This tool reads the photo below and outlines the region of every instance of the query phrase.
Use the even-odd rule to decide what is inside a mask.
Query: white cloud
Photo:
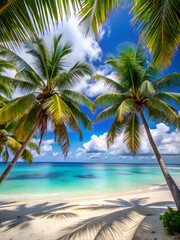
[[[96,135],[92,135],[91,138],[92,139],[88,142],[83,144],[83,146],[86,152],[88,153],[101,152],[105,152],[107,149],[106,140],[105,142],[106,136],[108,134],[104,133],[102,136],[101,134],[98,138]]]
[[[105,83],[101,80],[99,81],[93,80],[89,80],[88,76],[81,81],[81,84],[76,85],[74,88],[75,91],[78,91],[88,96],[89,97],[96,97],[99,95],[112,92],[114,91],[103,84]],[[103,65],[100,65],[98,68],[94,69],[94,74],[98,73],[96,74],[100,75],[105,76],[115,81],[117,81],[116,75],[115,74],[112,70],[111,66],[107,64]]]
[[[170,128],[168,126],[163,123],[158,123],[160,124],[157,124],[155,129],[151,129],[151,133],[154,140],[161,154],[180,154],[180,132],[176,131],[173,132],[169,132]],[[91,140],[86,143],[83,144],[83,148],[81,148],[77,149],[78,154],[85,153],[89,153],[93,154],[97,153],[108,152],[112,155],[128,154],[129,153],[124,143],[123,142],[123,134],[121,134],[116,138],[114,144],[109,148],[111,149],[107,150],[106,143],[106,137],[107,133],[103,133],[105,134],[99,136],[93,135],[91,136]],[[139,152],[141,154],[153,154],[153,152],[146,135],[144,131],[144,135],[141,148]]]
[[[99,60],[101,60],[102,55],[102,51],[100,47],[93,34],[88,34],[87,36],[83,36],[80,29],[78,25],[78,19],[72,14],[70,18],[67,20],[63,20],[63,23],[60,23],[54,30],[54,27],[52,24],[51,28],[51,34],[46,34],[45,38],[48,43],[52,45],[54,33],[56,34],[63,33],[63,37],[61,42],[64,44],[67,41],[72,43],[73,52],[69,55],[68,61],[68,65],[69,63],[73,64],[77,61],[84,61],[87,59],[91,62]],[[100,34],[100,40],[102,39],[105,33],[105,30],[102,30]]]
[[[53,152],[53,156],[56,156],[60,153],[57,152]]]
[[[63,23],[59,23],[58,26],[54,27],[53,24],[50,28],[50,33],[45,33],[43,37],[49,46],[50,47],[52,46],[54,34],[64,33],[60,43],[64,44],[67,42],[71,42],[73,51],[66,58],[66,62],[67,66],[71,66],[77,62],[77,61],[81,61],[83,62],[87,60],[91,63],[95,61],[101,61],[102,55],[102,50],[98,42],[93,34],[88,34],[87,36],[83,36],[80,29],[78,25],[78,20],[72,15],[70,19],[68,21],[64,19]],[[16,53],[22,57],[20,58],[22,58],[35,68],[36,68],[36,66],[31,55],[26,53],[26,49],[24,48],[23,47],[21,52],[17,51]],[[24,95],[18,88],[13,94],[13,98],[18,97]],[[8,72],[8,76],[14,77],[17,71],[13,70]],[[104,37],[105,31],[106,30],[102,29],[100,34],[99,41]],[[107,33],[109,36],[110,32],[110,28],[107,28]],[[89,78],[84,80],[85,81],[85,85],[86,81],[90,79]],[[85,89],[88,86],[84,86]],[[83,85],[83,83],[80,84]]]
[[[55,142],[54,139],[50,139],[46,140],[43,140],[40,147],[40,155],[39,155],[34,151],[32,151],[32,154],[35,156],[33,157],[38,157],[38,156],[40,157],[45,156],[47,152],[51,152],[53,151],[52,144]],[[39,139],[33,139],[33,143],[34,142],[37,144],[39,144]]]
[[[50,140],[45,140],[42,142],[41,151],[44,152],[48,152],[52,151],[52,144],[54,143],[54,139],[48,139]]]

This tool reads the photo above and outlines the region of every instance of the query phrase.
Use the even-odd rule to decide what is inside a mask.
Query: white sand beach
[[[15,200],[3,201],[0,204],[0,240],[69,240],[67,239],[76,240],[132,240],[176,240],[180,239],[180,235],[169,236],[163,228],[162,223],[159,219],[159,215],[167,210],[167,206],[175,207],[171,196],[166,186],[160,186],[162,187],[145,190],[141,192],[130,193],[125,195],[120,194],[108,196],[101,196],[79,199],[66,199],[62,200],[54,199],[28,200],[19,201]]]

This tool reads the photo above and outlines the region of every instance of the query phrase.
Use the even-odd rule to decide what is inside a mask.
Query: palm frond
[[[42,1],[38,0],[30,0],[32,1],[26,0],[4,0],[0,5],[0,23],[1,27],[0,32],[0,41],[6,46],[10,46],[16,47],[23,43],[35,34],[42,33],[46,30],[50,30],[50,27],[53,22],[53,26],[57,21],[70,14],[70,6],[73,6],[74,13],[77,13],[78,7],[79,9],[80,0],[71,0],[63,1],[65,0],[54,1],[50,1],[46,0]]]
[[[120,121],[120,122],[124,119],[126,115],[133,111],[134,108],[135,110],[136,105],[135,107],[134,99],[130,98],[128,98],[124,100],[120,105],[117,111],[118,111],[118,121]]]
[[[44,104],[43,108],[47,111],[52,120],[55,124],[59,124],[63,122],[67,122],[68,121],[70,117],[70,113],[68,108],[67,106],[61,98],[56,94],[55,93],[52,97],[48,98]]]
[[[8,148],[6,147],[5,147],[3,152],[0,154],[2,158],[3,162],[7,163],[10,155],[9,154]]]
[[[159,76],[160,70],[159,68],[152,64],[149,64],[145,70],[143,74],[143,81],[148,80],[151,82],[152,82]]]
[[[74,102],[71,101],[71,99],[63,99],[64,101],[71,110],[78,121],[83,125],[85,129],[87,129],[91,131],[91,121],[88,116],[75,105]]]
[[[10,150],[13,154],[17,154],[16,153],[19,149],[21,146],[21,145],[18,141],[11,137],[8,137],[8,142],[7,140],[6,145]],[[21,157],[22,159],[30,164],[32,163],[33,159],[33,157],[30,151],[26,148],[22,154]]]
[[[0,124],[6,123],[7,122],[14,118],[18,117],[21,115],[26,113],[29,109],[33,107],[36,102],[36,96],[35,98],[34,94],[28,94],[28,95],[18,98],[15,99],[8,103],[7,105],[0,109]]]
[[[176,104],[180,104],[180,93],[166,92],[155,92],[157,93],[153,96],[156,98],[161,100],[165,100],[169,102],[172,101],[176,103]]]
[[[173,74],[169,74],[153,82],[154,88],[157,90],[165,89],[169,89],[173,86],[180,86],[180,73],[171,73]]]
[[[171,126],[175,129],[180,129],[180,116],[179,114],[173,115],[167,115],[165,111],[163,110],[161,110],[155,107],[155,108],[152,106],[148,106],[147,111],[148,116],[152,121],[157,122],[164,122],[166,124]]]
[[[123,140],[125,143],[128,150],[134,155],[137,153],[141,145],[141,141],[143,134],[143,130],[142,125],[139,120],[137,114],[134,112],[132,115],[132,116],[128,121],[127,125],[124,132]]]
[[[59,74],[61,70],[63,70],[65,66],[65,61],[63,59],[64,57],[72,52],[71,43],[67,43],[62,47],[58,47],[58,45],[57,45],[61,38],[62,34],[60,34],[60,36],[57,41],[57,43],[54,39],[54,44],[55,44],[54,48],[54,52],[53,53],[52,58],[48,59],[50,63],[49,66],[50,64],[49,70],[49,74],[51,77],[52,78],[57,76],[57,74]]]
[[[11,98],[11,93],[12,89],[9,84],[4,83],[3,79],[3,75],[0,75],[0,93],[4,94],[5,96]]]
[[[72,111],[71,110],[61,98],[56,94],[55,93],[52,97],[48,98],[44,105],[44,109],[48,111],[47,112],[49,115],[52,121],[55,125],[59,125],[60,124],[65,123],[73,130],[78,131],[80,139],[82,139],[82,133],[79,126],[77,121]]]
[[[110,16],[116,9],[120,7],[120,4],[124,5],[125,4],[129,4],[135,0],[125,0],[127,1],[121,0],[109,0],[111,1],[103,0],[99,1],[97,0],[93,1],[85,0],[83,2],[81,10],[79,14],[80,18],[80,25],[83,33],[86,34],[90,31],[92,31],[99,35],[101,29],[100,25],[101,26]]]
[[[10,100],[5,97],[1,95],[0,96],[0,101],[4,102],[5,104],[9,103]]]
[[[34,125],[37,120],[36,117],[38,109],[38,104],[35,104],[31,109],[24,114],[18,118],[14,124],[14,132],[16,136],[17,136],[20,141],[25,141],[27,137],[28,137],[32,130]]]
[[[146,81],[143,81],[138,90],[140,94],[140,95],[149,96],[154,96],[155,94],[155,90],[153,84],[148,80],[144,80]]]
[[[32,91],[36,89],[37,88],[37,84],[36,86],[32,81],[29,81],[25,79],[25,80],[14,78],[9,77],[1,75],[0,76],[0,81],[3,81],[5,86],[6,85],[9,89],[10,87],[11,93],[14,89],[19,88],[23,91],[29,91],[33,90]]]
[[[8,69],[16,69],[16,65],[10,61],[4,60],[5,59],[0,59],[0,73],[3,72],[4,72]],[[1,56],[1,50],[0,52],[0,58]]]
[[[96,118],[95,118],[94,122],[101,121],[104,119],[106,119],[108,117],[113,117],[117,115],[118,113],[119,104],[115,104],[107,108],[100,112]]]
[[[118,115],[113,122],[109,131],[108,132],[107,137],[106,135],[107,146],[108,148],[113,144],[116,137],[121,134],[127,125],[127,121],[128,119],[127,117],[125,118],[120,122],[118,120]]]
[[[145,49],[144,45],[142,41],[139,41],[136,49],[136,53],[135,55],[136,61],[140,66],[144,68],[146,65],[147,61],[147,57],[145,53]]]
[[[177,50],[179,45],[180,39],[180,28],[179,24],[180,20],[179,11],[179,2],[175,0],[169,1],[164,0],[160,1],[149,0],[147,3],[147,0],[142,0],[140,1],[136,1],[131,11],[133,15],[133,24],[136,24],[138,30],[141,34],[142,38],[149,49],[151,53],[154,63],[158,66],[164,67],[170,65],[172,58]]]
[[[104,83],[105,87],[109,87],[108,88],[118,92],[124,92],[124,86],[117,82],[107,77],[100,75],[96,74],[93,78],[93,79],[100,80]]]
[[[41,86],[45,85],[43,81],[37,73],[33,71],[29,70],[21,70],[23,71],[19,71],[16,75],[14,81],[17,85],[16,80],[17,77],[19,80],[20,78],[19,83],[21,79],[22,82],[22,85],[18,86],[23,89],[23,83],[25,86],[26,88],[26,81],[27,83],[27,88],[29,83],[29,89],[32,90],[33,90],[38,87],[43,87]]]
[[[78,104],[89,106],[87,107],[92,108],[92,104],[91,100],[84,95],[78,92],[70,90],[62,90],[61,93],[62,96],[66,98],[66,96],[73,101],[80,103]]]
[[[40,153],[40,147],[35,143],[31,141],[32,142],[29,142],[28,146],[31,150],[35,150],[39,155]]]
[[[93,103],[93,104],[98,106],[100,107],[104,107],[106,105],[115,104],[119,103],[119,104],[129,96],[128,94],[124,93],[109,93],[107,94],[103,94],[97,97]]]
[[[55,140],[56,138],[59,145],[60,145],[63,152],[64,157],[66,158],[70,147],[70,145],[68,133],[66,129],[66,127],[64,123],[59,123],[61,124],[54,124],[54,128]]]
[[[151,97],[149,101],[147,103],[147,107],[151,107],[156,108],[156,109],[161,111],[165,111],[166,115],[174,117],[176,116],[178,111],[172,106],[168,104],[157,98],[153,97]]]
[[[0,55],[4,58],[6,59],[4,60],[10,61],[15,65],[18,71],[27,70],[34,71],[32,67],[22,58],[17,54],[11,50],[1,45],[0,46]]]
[[[84,63],[77,62],[72,68],[70,68],[68,72],[63,72],[57,75],[54,79],[55,84],[60,90],[64,88],[68,88],[73,86],[74,84],[78,83],[81,79],[83,77],[87,75],[88,76],[92,76],[92,70],[90,66],[88,64]]]
[[[126,92],[130,89],[135,93],[135,86],[138,87],[142,82],[143,69],[142,68],[139,64],[136,58],[136,53],[135,49],[133,45],[129,45],[124,47],[118,52],[119,59],[118,57],[118,59],[114,57],[109,58],[107,62],[108,63],[115,68],[117,76],[120,81]],[[127,80],[128,78],[128,82]]]
[[[48,55],[50,55],[50,49],[45,45],[43,39],[41,38],[37,38],[37,37],[33,40],[33,44],[29,45],[26,46],[27,50],[28,49],[27,53],[31,54],[33,57],[34,61],[36,65],[36,68],[40,74],[42,78],[46,79],[48,82],[50,77],[48,70]]]

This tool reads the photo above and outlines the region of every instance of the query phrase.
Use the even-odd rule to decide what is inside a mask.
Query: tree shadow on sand
[[[44,202],[46,203],[38,204],[34,205],[30,207],[29,206],[25,204],[17,205],[16,209],[10,210],[0,210],[0,228],[6,226],[6,231],[12,228],[19,226],[19,229],[23,229],[29,227],[31,221],[36,217],[45,218],[43,217],[50,218],[63,219],[75,217],[77,216],[76,214],[71,212],[67,212],[68,209],[76,206],[78,205],[69,205],[66,203],[62,203],[50,205],[49,202]],[[0,202],[0,207],[2,206],[6,206],[9,202]],[[10,205],[11,203],[15,203],[13,202],[12,202],[8,204]]]
[[[90,218],[71,226],[64,229],[62,233],[62,230],[58,239],[59,240],[111,240],[129,240],[142,239],[140,238],[136,238],[138,232],[147,231],[152,231],[153,226],[151,225],[151,221],[147,221],[147,219],[153,217],[154,214],[160,214],[166,210],[160,206],[174,205],[173,201],[166,201],[158,203],[146,204],[148,198],[133,199],[129,201],[124,200],[120,199],[107,201],[106,200],[107,204],[97,205],[91,205],[79,208],[76,210],[88,210],[92,211],[105,210],[109,210],[112,212],[95,217]]]

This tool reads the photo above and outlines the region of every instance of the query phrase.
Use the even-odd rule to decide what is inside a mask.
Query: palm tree
[[[92,72],[89,66],[85,63],[78,62],[72,67],[68,69],[66,66],[64,57],[72,52],[71,45],[67,43],[63,46],[59,45],[62,35],[61,33],[58,37],[54,37],[54,45],[53,50],[50,50],[44,43],[42,39],[36,38],[31,46],[28,46],[28,52],[33,58],[37,71],[34,69],[17,55],[11,51],[6,50],[6,57],[19,63],[19,71],[16,76],[16,82],[14,79],[11,83],[32,92],[24,96],[14,99],[0,110],[0,124],[6,123],[16,117],[20,117],[18,123],[15,127],[15,134],[19,140],[24,141],[21,148],[19,149],[11,163],[0,177],[0,181],[1,183],[13,167],[34,135],[39,129],[41,134],[40,143],[44,134],[47,130],[47,124],[50,120],[54,131],[55,138],[62,149],[65,157],[67,156],[68,150],[70,145],[67,127],[79,133],[79,138],[82,139],[82,133],[78,123],[78,119],[83,124],[85,128],[91,129],[91,124],[90,119],[78,108],[79,104],[85,104],[90,107],[92,102],[82,94],[71,90],[72,86],[80,81],[80,79],[86,75],[91,75]],[[12,81],[10,77],[8,81]],[[4,79],[7,81],[8,77]]]
[[[52,24],[55,25],[58,21],[63,19],[63,17],[68,16],[70,12],[70,5],[76,13],[79,5],[80,0],[55,0],[51,1],[47,0],[30,0],[32,1],[26,0],[1,0],[0,3],[0,43],[7,47],[11,46],[16,47],[23,43],[27,40],[34,34],[38,34],[39,32],[43,33],[44,31],[49,29]]]
[[[9,127],[12,127],[12,125],[8,123],[9,124],[6,124],[4,128],[1,125],[0,130],[0,156],[4,162],[8,162],[10,154],[11,152],[14,156],[16,153],[22,145],[22,142],[18,141],[17,137],[12,133],[10,133],[6,130],[6,126],[9,130]],[[28,148],[25,149],[21,156],[24,161],[29,163],[30,165],[33,161],[33,156],[29,149],[34,150],[39,154],[40,154],[39,146],[35,143],[32,141],[30,141],[28,145]]]
[[[177,110],[167,102],[173,102],[176,104],[180,104],[180,93],[166,92],[162,92],[162,89],[169,88],[173,85],[180,85],[180,74],[175,73],[156,79],[160,71],[152,64],[146,66],[146,57],[144,53],[142,44],[139,43],[136,51],[133,45],[121,50],[118,54],[118,58],[112,57],[108,59],[107,63],[111,65],[116,73],[117,81],[99,75],[95,76],[97,80],[103,80],[106,86],[108,86],[114,93],[103,94],[95,99],[94,104],[98,106],[102,106],[111,105],[105,109],[96,117],[95,121],[100,121],[108,117],[115,117],[111,127],[107,135],[107,145],[108,147],[113,143],[116,136],[124,131],[124,141],[129,151],[134,155],[137,153],[140,148],[143,134],[143,127],[139,119],[139,115],[142,121],[150,143],[172,195],[176,204],[178,210],[180,211],[180,191],[168,171],[153,139],[143,112],[152,120],[164,122],[171,125],[175,128],[179,127],[180,117]]]
[[[10,155],[9,151],[13,154],[15,154],[21,146],[22,143],[21,143],[13,133],[15,124],[17,122],[17,118],[6,124],[0,126],[0,157],[2,157],[3,161],[6,162],[8,161]],[[2,59],[3,53],[1,50],[0,54],[1,58],[0,59],[0,92],[4,95],[10,98],[11,98],[11,93],[13,90],[12,83],[12,79],[10,82],[6,81],[2,81],[4,80],[1,78],[6,78],[6,76],[1,75],[1,74],[9,69],[16,69],[15,65],[12,61],[8,61],[4,59]],[[31,152],[27,149],[26,148],[22,155],[22,159],[27,162],[32,163],[33,159]],[[5,106],[11,101],[1,95],[0,96],[0,108],[4,107]],[[35,142],[30,142],[28,146],[29,148],[35,150],[39,155],[39,146],[34,143]]]
[[[180,38],[180,2],[176,0],[163,0],[159,1],[153,0],[116,0],[118,1],[111,0],[109,1],[105,0],[97,1],[87,0],[82,3],[84,4],[80,13],[81,22],[83,29],[86,33],[91,29],[97,33],[102,28],[98,27],[105,22],[114,11],[125,3],[131,6],[132,24],[136,26],[137,31],[141,34],[142,39],[151,52],[154,63],[158,66],[167,67],[165,66],[170,65],[172,58],[178,49]]]

